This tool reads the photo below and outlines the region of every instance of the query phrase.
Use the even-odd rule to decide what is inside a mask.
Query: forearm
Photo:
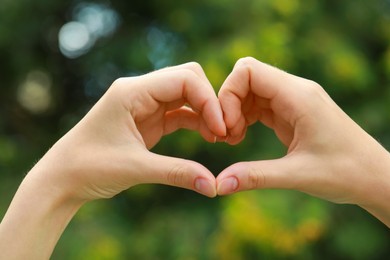
[[[68,223],[83,203],[80,201],[74,201],[70,200],[66,193],[57,186],[50,183],[50,179],[45,177],[49,172],[51,168],[42,163],[38,163],[28,174],[20,186],[12,201],[10,206],[0,225],[0,253],[2,259],[49,259],[52,252],[57,242]]]

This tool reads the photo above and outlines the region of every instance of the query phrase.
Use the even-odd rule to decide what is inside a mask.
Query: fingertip
[[[226,136],[224,142],[230,145],[236,145],[240,143],[245,137],[246,133],[246,129],[245,131],[242,131],[240,135],[232,135],[230,134]]]
[[[223,179],[218,183],[217,188],[217,194],[220,195],[227,195],[233,193],[237,191],[239,186],[239,182],[236,176],[230,176],[228,177]]]
[[[224,123],[218,122],[217,125],[216,125],[211,129],[209,129],[213,131],[212,132],[216,135],[214,136],[221,137],[225,137],[227,135],[227,131],[226,127]]]
[[[218,130],[218,136],[222,137],[226,136],[227,132],[227,127],[225,122],[224,115],[221,105],[218,99],[218,107],[219,108],[217,111],[218,114],[217,117],[219,129]]]
[[[226,143],[232,146],[239,144],[241,141],[242,140],[236,137],[235,137],[230,136],[226,138],[225,143]]]
[[[205,107],[204,116],[206,122],[212,132],[217,136],[226,136],[227,131],[226,126],[223,115],[222,109],[219,103],[218,99],[217,99],[208,106]]]
[[[195,179],[194,186],[194,190],[201,194],[211,198],[216,197],[217,193],[217,192],[215,184],[205,178],[199,177]]]
[[[204,139],[205,140],[210,143],[216,143],[218,139],[218,136],[208,127],[206,122],[202,121],[201,124],[199,131],[201,135]]]
[[[241,115],[241,101],[239,100],[234,96],[226,94],[227,95],[220,96],[219,99],[219,104],[221,111],[221,119],[226,128],[232,128],[236,123],[239,119]]]
[[[223,120],[223,118],[220,123],[219,121],[218,128],[216,134],[217,136],[221,137],[225,137],[227,134],[227,129],[225,124]]]
[[[226,141],[228,137],[229,136],[217,136],[216,138],[216,142],[226,142]]]

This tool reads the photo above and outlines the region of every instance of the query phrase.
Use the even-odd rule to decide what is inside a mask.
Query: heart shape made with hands
[[[219,91],[218,98],[222,109],[224,122],[226,126],[226,136],[222,137],[217,137],[217,141],[224,141],[231,145],[235,145],[239,143],[244,139],[248,127],[254,123],[259,122],[268,127],[274,130],[278,138],[284,145],[289,146],[293,140],[294,132],[293,128],[289,123],[289,115],[285,114],[286,109],[294,104],[287,99],[289,95],[283,96],[278,96],[283,99],[277,99],[277,94],[286,83],[282,80],[286,73],[268,65],[249,58],[239,60],[232,72],[226,79]],[[266,183],[265,178],[265,171],[272,173],[275,168],[276,161],[259,161],[255,162],[239,162],[232,165],[223,170],[216,178],[217,194],[222,195],[226,195],[239,191],[260,188],[272,187],[273,183]]]
[[[142,76],[118,79],[99,101],[75,128],[63,140],[65,154],[69,154],[69,147],[79,147],[77,154],[84,158],[77,160],[78,173],[94,172],[94,175],[83,176],[89,188],[85,199],[109,197],[135,185],[146,183],[157,183],[171,185],[194,190],[209,197],[228,194],[249,189],[266,188],[294,189],[332,201],[353,202],[359,201],[349,195],[357,192],[341,181],[356,178],[345,165],[345,161],[352,162],[358,161],[368,145],[373,147],[382,159],[384,154],[379,145],[338,107],[320,85],[314,82],[288,73],[252,58],[243,58],[238,61],[222,85],[217,95],[200,65],[193,63],[162,69]],[[238,162],[226,168],[216,177],[205,167],[197,162],[153,153],[149,149],[159,142],[163,136],[182,128],[198,131],[206,141],[224,140],[229,144],[237,144],[244,138],[247,128],[257,121],[273,130],[280,141],[288,148],[287,155],[277,159]],[[334,172],[345,174],[340,176],[334,177]],[[372,160],[365,163],[372,164]]]
[[[345,179],[349,179],[350,170],[345,168],[344,161],[341,166],[339,158],[346,158],[350,162],[357,158],[348,158],[352,151],[364,151],[367,144],[378,148],[378,143],[372,144],[372,138],[353,122],[317,83],[288,73],[252,58],[243,58],[238,61],[222,85],[217,95],[200,65],[193,63],[162,69],[139,77],[129,78],[119,81],[102,104],[100,115],[106,114],[106,123],[117,126],[117,122],[123,122],[126,127],[99,128],[99,137],[106,135],[109,143],[113,143],[117,149],[115,157],[121,158],[120,163],[124,163],[124,170],[118,179],[124,179],[123,184],[113,180],[111,175],[99,180],[106,190],[121,191],[132,186],[143,183],[159,183],[191,189],[210,197],[227,194],[250,189],[265,188],[295,189],[333,201],[356,201],[349,195],[357,192],[341,183],[341,178],[333,178],[334,173],[342,172]],[[226,168],[216,178],[205,166],[190,160],[160,155],[149,151],[163,136],[182,128],[198,131],[206,141],[224,140],[231,145],[237,144],[244,138],[247,128],[257,121],[273,130],[280,141],[288,148],[287,155],[278,159],[238,162]],[[112,187],[107,188],[107,181],[111,181]],[[119,107],[111,107],[120,100]],[[358,145],[356,136],[363,140]],[[114,137],[113,130],[120,134]]]
[[[159,102],[168,102],[165,118],[164,134],[170,134],[180,127],[198,131],[208,142],[224,141],[232,145],[237,144],[243,140],[248,126],[258,121],[274,130],[281,142],[287,146],[291,144],[294,134],[294,128],[291,123],[296,115],[290,114],[289,111],[298,111],[293,107],[299,107],[299,100],[293,98],[296,91],[290,92],[302,83],[300,78],[296,77],[271,66],[260,62],[252,58],[244,58],[237,62],[232,72],[227,78],[216,95],[201,67],[193,63],[154,72],[159,76],[163,73],[172,73],[175,79],[169,79],[170,83],[174,83],[178,76],[178,71],[182,76],[180,86],[185,86],[176,93],[171,89],[159,92],[158,97]],[[180,184],[183,173],[176,168],[168,174],[169,184],[195,189],[208,196],[223,195],[243,190],[265,187],[264,174],[260,169],[272,168],[275,162],[239,162],[227,168],[218,175],[214,187],[212,183],[214,176],[210,173],[206,182],[201,178],[196,179],[192,186]],[[138,127],[145,137],[152,125],[146,125]],[[158,138],[143,138],[147,140],[154,140],[146,146],[153,146]],[[165,75],[158,80],[165,83],[170,75]],[[263,163],[261,168],[254,164]],[[291,84],[286,88],[286,80]],[[187,102],[190,107],[182,106]]]

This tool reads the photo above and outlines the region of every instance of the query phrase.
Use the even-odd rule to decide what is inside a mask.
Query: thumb
[[[303,182],[305,177],[305,175],[302,168],[297,160],[292,160],[289,156],[274,160],[255,161],[247,162],[240,162],[232,165],[222,171],[218,176],[216,180],[217,182],[217,195],[226,195],[240,191],[258,189],[271,188],[294,189],[299,189]]]
[[[209,170],[199,163],[189,160],[155,154],[150,152],[149,155],[148,162],[152,162],[145,165],[145,170],[139,178],[139,183],[157,183],[180,187],[192,190],[209,197],[216,197],[216,188],[215,177]]]

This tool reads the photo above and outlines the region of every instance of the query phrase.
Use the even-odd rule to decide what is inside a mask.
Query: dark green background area
[[[251,56],[292,73],[318,82],[349,115],[388,149],[390,145],[390,2],[386,0],[348,0],[344,1],[328,0],[253,0],[123,1],[117,0],[92,2],[48,0],[37,1],[17,0],[0,0],[0,215],[3,216],[19,184],[32,165],[91,108],[116,78],[143,74],[159,68],[191,61],[200,62],[217,92],[239,57]],[[298,192],[274,190],[246,192],[227,197],[208,199],[191,191],[157,185],[142,185],[126,191],[112,199],[93,202],[81,209],[65,232],[54,252],[53,259],[294,259],[382,259],[390,254],[390,235],[386,227],[363,210],[353,205],[335,205]],[[271,130],[257,123],[250,128],[244,141],[235,147],[223,143],[213,144],[205,143],[197,133],[182,130],[164,138],[153,150],[157,153],[187,158],[202,163],[216,175],[227,166],[237,161],[278,158],[286,152]],[[58,33],[63,25],[75,19],[75,10],[83,5],[97,6],[117,13],[118,25],[114,32],[98,39],[88,51],[76,58],[68,58],[59,51]],[[43,109],[35,111],[21,95],[26,82],[42,83],[42,75],[48,82],[43,102],[49,104]]]

